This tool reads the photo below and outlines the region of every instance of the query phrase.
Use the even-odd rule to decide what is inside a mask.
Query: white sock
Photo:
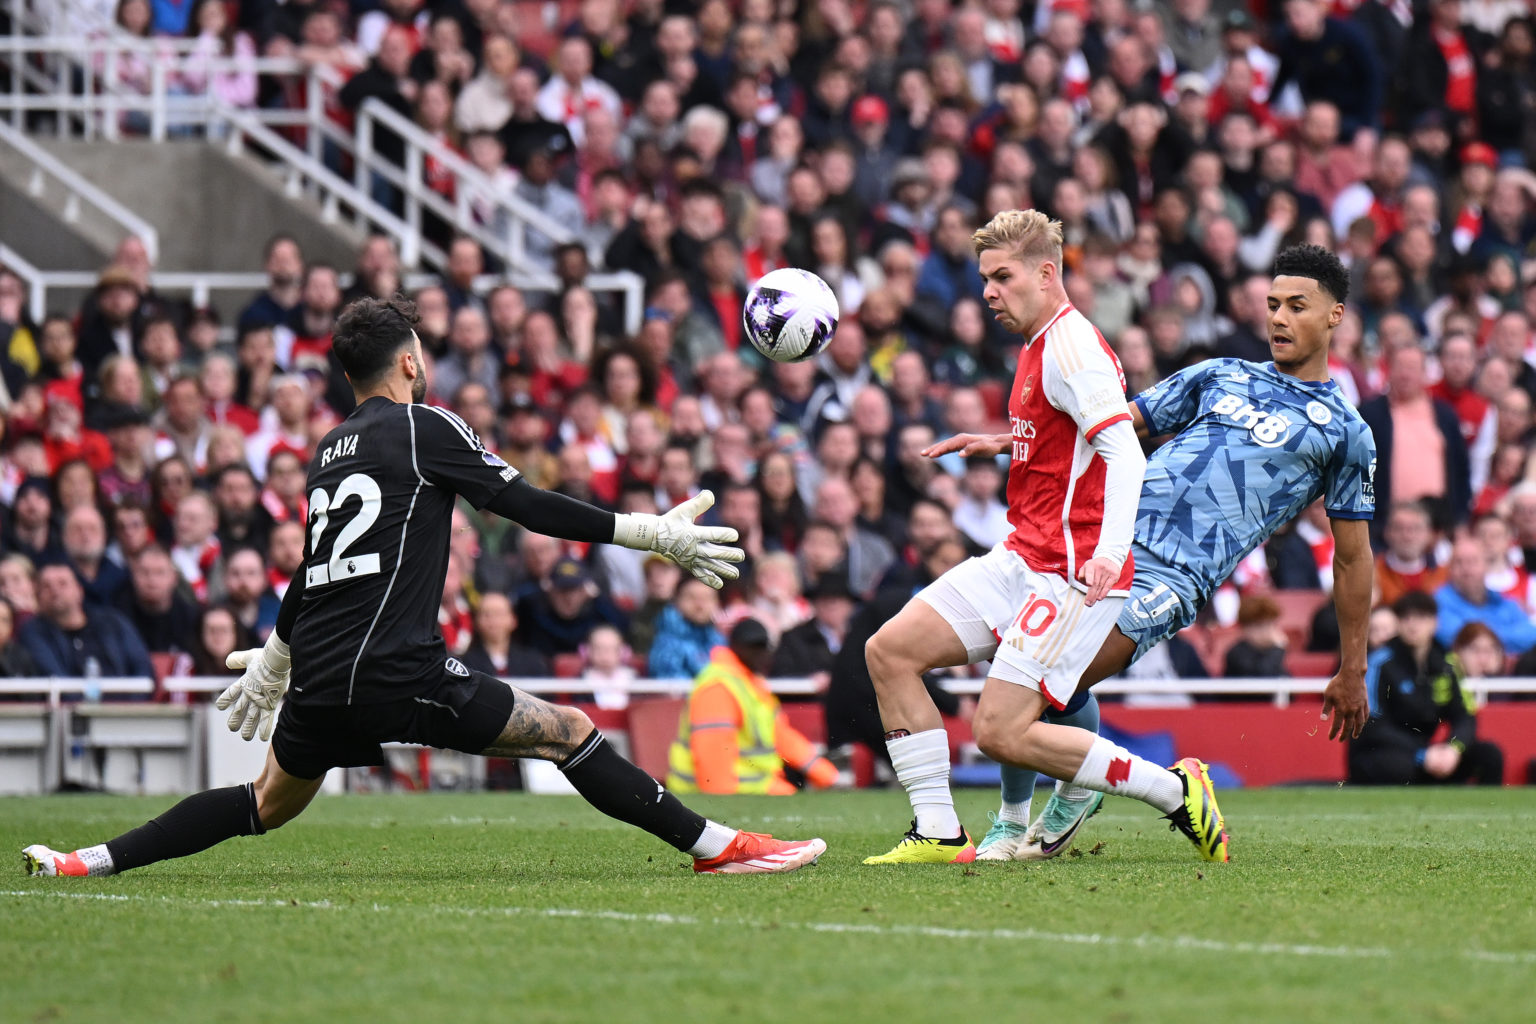
[[[1183,805],[1183,784],[1173,773],[1142,758],[1103,737],[1096,737],[1090,750],[1072,781],[1075,785],[1096,791],[1139,799],[1166,813],[1171,813]]]
[[[704,830],[697,842],[686,852],[697,859],[707,860],[721,855],[738,834],[738,830],[727,827],[706,819]]]
[[[1032,801],[1027,800],[1021,803],[1012,803],[1005,801],[1001,802],[998,814],[998,819],[1024,826],[1029,826]]]
[[[887,748],[898,779],[906,790],[917,820],[916,830],[923,836],[938,839],[954,838],[962,832],[949,787],[950,767],[948,737],[943,728],[912,734],[887,741]]]
[[[87,848],[80,849],[76,851],[82,862],[87,866],[90,877],[95,877],[111,875],[115,873],[115,865],[106,845],[103,844]]]
[[[1068,782],[1058,780],[1055,786],[1055,794],[1058,799],[1066,801],[1081,801],[1090,797],[1093,791],[1084,787]]]

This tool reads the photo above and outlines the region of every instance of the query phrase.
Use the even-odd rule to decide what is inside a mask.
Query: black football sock
[[[704,834],[707,820],[689,809],[645,772],[622,757],[595,730],[559,767],[581,796],[602,813],[642,829],[683,852],[693,849]]]
[[[264,834],[266,830],[260,822],[253,784],[204,791],[186,798],[156,818],[106,843],[116,871],[120,872],[164,860],[195,854],[232,837]]]

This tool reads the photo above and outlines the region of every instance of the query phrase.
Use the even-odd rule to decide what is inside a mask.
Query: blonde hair
[[[999,212],[984,226],[973,233],[972,240],[975,252],[978,257],[987,249],[1002,250],[1029,264],[1052,261],[1059,267],[1062,261],[1063,228],[1061,223],[1034,209],[1022,210],[1013,209]]]

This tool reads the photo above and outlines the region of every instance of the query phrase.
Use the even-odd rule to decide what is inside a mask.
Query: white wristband
[[[263,648],[263,658],[273,670],[281,672],[289,671],[291,665],[291,657],[289,645],[279,637],[274,629]]]
[[[646,514],[615,514],[615,519],[613,543],[630,549],[646,551],[651,549],[657,534],[656,525],[657,517]]]

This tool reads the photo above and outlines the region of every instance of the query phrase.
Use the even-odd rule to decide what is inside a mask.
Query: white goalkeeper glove
[[[249,741],[259,732],[263,743],[270,740],[277,704],[288,688],[291,664],[289,647],[273,631],[263,648],[232,652],[226,659],[226,667],[233,669],[244,669],[243,674],[218,697],[215,703],[219,710],[231,709],[227,722],[230,732],[238,731],[244,740]]]
[[[616,514],[614,543],[631,549],[661,553],[713,588],[721,589],[724,579],[738,579],[739,571],[734,564],[743,561],[744,553],[740,548],[727,546],[739,538],[734,528],[699,526],[693,520],[713,505],[714,497],[710,491],[705,490],[660,516],[647,514]]]

